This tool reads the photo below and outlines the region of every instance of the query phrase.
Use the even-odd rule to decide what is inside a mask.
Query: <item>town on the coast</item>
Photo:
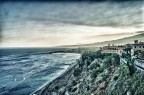
[[[133,63],[137,69],[142,70],[144,70],[144,42],[136,40],[135,39],[133,43],[129,43],[124,45],[117,45],[111,44],[113,45],[108,44],[107,46],[101,47],[100,48],[101,52],[104,53],[115,53],[121,56],[121,60],[125,62],[126,64],[129,58],[134,61]]]
[[[142,53],[143,55],[144,51],[144,42],[138,41],[139,40],[134,40],[134,43],[130,43],[123,45],[117,45],[111,44],[113,45],[108,44],[108,46],[100,47],[100,50],[104,53],[116,53],[120,55],[127,54],[131,55],[131,56],[136,58],[143,59]]]

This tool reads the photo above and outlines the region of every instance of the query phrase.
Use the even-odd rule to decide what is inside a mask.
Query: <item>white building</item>
[[[138,42],[138,40],[135,40],[133,45],[132,43],[131,46],[131,55],[135,55],[137,51],[138,52],[144,51],[144,42],[140,42],[142,41]]]
[[[124,47],[123,45],[119,46],[115,46],[114,44],[112,45],[108,44],[108,46],[105,46],[100,48],[103,54],[104,53],[116,53],[120,55],[122,55],[122,53],[131,54],[132,56],[137,55],[139,54],[137,53],[141,53],[139,52],[144,51],[144,42],[139,41],[141,42],[137,41],[139,40],[134,40],[134,43],[132,44],[126,44]]]
[[[105,46],[101,48],[102,53],[116,53],[121,55],[123,51],[124,47],[125,46],[115,46],[113,43],[112,47],[109,43],[108,46]]]

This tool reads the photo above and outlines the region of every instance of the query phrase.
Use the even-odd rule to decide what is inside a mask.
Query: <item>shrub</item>
[[[109,56],[103,60],[103,66],[106,68],[110,66],[111,64],[111,56]]]
[[[93,69],[90,77],[92,78],[96,78],[97,76],[97,70],[95,69]]]
[[[95,69],[98,67],[98,64],[95,62],[93,62],[92,64],[91,62],[89,69],[92,69],[90,70]]]
[[[129,54],[122,53],[122,58],[126,58],[127,59],[131,57],[131,55]]]
[[[120,63],[120,58],[118,54],[112,54],[112,60],[113,58],[112,63],[114,63],[114,65],[119,65]]]
[[[97,72],[100,73],[104,71],[104,68],[97,68]]]
[[[118,54],[112,54],[108,56],[106,56],[103,60],[103,64],[105,68],[106,66],[106,68],[112,65],[119,65],[120,63],[120,58]]]
[[[115,82],[118,78],[118,76],[114,76],[113,80],[114,78]]]
[[[72,92],[75,92],[77,89],[78,88],[74,88],[73,87]]]
[[[72,82],[72,86],[78,85],[77,84],[75,80],[74,79]]]
[[[81,72],[80,68],[76,68],[73,72],[74,77],[75,77],[79,76]]]
[[[91,61],[91,62],[96,58],[103,58],[103,53],[102,55],[101,51],[98,51],[94,52],[84,52],[86,53],[82,54],[82,58],[81,56],[83,63],[86,59]]]
[[[128,60],[127,65],[129,69],[130,75],[131,76],[135,73],[136,69],[135,70],[134,64],[133,64],[129,61]]]

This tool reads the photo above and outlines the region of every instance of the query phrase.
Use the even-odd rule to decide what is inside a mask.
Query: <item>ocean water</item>
[[[80,54],[72,53],[54,53],[50,54],[48,53],[54,49],[0,49],[0,95],[28,95],[37,90],[60,75],[62,73],[72,64],[76,61],[76,59],[80,58]]]

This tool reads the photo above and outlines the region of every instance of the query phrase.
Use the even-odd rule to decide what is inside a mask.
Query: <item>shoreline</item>
[[[63,78],[67,76],[72,72],[73,68],[75,68],[77,65],[77,60],[80,60],[78,59],[73,63],[71,63],[67,69],[62,73],[52,80],[47,83],[43,86],[41,87],[37,90],[31,93],[30,95],[41,95],[43,93],[47,92],[47,89],[49,93],[51,93],[50,89],[51,90],[54,88],[50,86],[52,85],[56,85],[58,83],[56,81],[66,80]],[[59,53],[61,53],[60,51]]]
[[[33,66],[34,65],[35,67],[38,67],[37,69],[39,73],[38,74],[34,72],[37,72],[34,67],[34,68],[35,71],[32,71],[33,72],[28,74],[28,75],[25,74],[25,76],[21,78],[21,77],[20,77],[22,80],[25,80],[26,79],[26,81],[28,80],[29,81],[30,80],[31,82],[28,83],[28,84],[26,84],[26,82],[24,82],[24,85],[23,84],[19,86],[19,83],[18,83],[18,86],[13,87],[13,89],[9,91],[9,89],[7,90],[7,89],[5,89],[4,90],[2,89],[2,91],[1,92],[6,91],[6,95],[7,93],[17,93],[15,89],[19,88],[19,87],[23,87],[23,88],[20,89],[24,89],[26,92],[22,92],[22,93],[27,93],[27,95],[32,95],[34,93],[44,88],[47,85],[54,81],[54,80],[61,76],[63,73],[67,72],[68,69],[70,69],[75,63],[77,59],[79,59],[81,55],[80,53],[75,53],[75,52],[65,52],[66,50],[63,49],[63,51],[61,49],[57,49],[57,50],[50,50],[50,52],[53,52],[53,53],[49,53],[48,49],[46,50],[46,52],[44,52],[45,50],[44,50],[42,52],[38,50],[38,51],[36,50],[31,51],[31,49],[29,50],[29,49],[23,50],[23,49],[20,49],[20,50],[16,51],[16,53],[14,53],[15,51],[12,49],[10,50],[5,49],[5,51],[4,50],[2,54],[0,54],[0,55],[4,56],[4,59],[6,57],[7,58],[7,56],[12,56],[12,57],[16,57],[17,58],[17,56],[20,57],[18,58],[19,59],[18,61],[15,59],[17,61],[17,64],[18,62],[24,62],[25,63],[26,61],[23,61],[23,60],[33,60],[34,59],[34,62],[33,63],[31,63],[32,65],[30,65],[29,64],[28,65],[26,64],[26,65],[24,65],[26,69],[27,66]],[[49,66],[53,68],[51,69],[48,68],[48,71],[47,68],[44,69],[41,69],[41,68],[39,69],[39,67],[38,66],[43,67],[40,65],[39,64],[36,64],[36,66],[35,65],[34,63],[36,63],[37,62],[40,61],[42,64],[41,59],[42,59],[42,60],[44,63],[45,64],[45,62],[47,62],[48,61],[48,62],[51,62],[51,63],[49,63],[50,65],[53,64],[53,62],[55,63],[56,62],[56,63],[60,63],[60,64],[58,64],[56,66],[54,66],[54,68],[52,66]],[[32,75],[32,73],[35,73],[36,75],[33,74],[32,78],[35,80],[30,80],[31,77],[29,78],[29,76],[31,76]],[[27,90],[27,88],[26,88],[27,86],[25,87],[25,83],[26,85],[30,85],[30,87],[29,87],[30,89]],[[51,60],[51,59],[55,58],[55,60],[57,60],[58,59],[58,61],[49,61],[49,59]],[[46,67],[49,67],[48,65],[43,65],[43,64],[42,65]],[[31,56],[32,55],[32,57],[30,57],[30,58],[28,56]],[[29,58],[29,59],[25,59],[25,58]],[[10,61],[14,61],[9,59]],[[33,70],[33,67],[32,68],[31,70]],[[61,52],[58,52],[58,51],[61,51]],[[7,54],[7,55],[4,55],[4,54]],[[39,58],[42,58],[39,60]],[[46,60],[46,61],[43,61],[43,60]],[[30,50],[31,52],[29,53]],[[10,59],[11,57],[9,57]],[[46,59],[48,59],[47,61]],[[39,75],[41,76],[39,77]],[[15,79],[17,81],[16,78]],[[11,55],[14,55],[14,56]],[[42,73],[45,72],[45,73]],[[5,87],[5,86],[2,86]],[[6,53],[5,52],[6,51]],[[49,57],[50,56],[50,58]],[[55,71],[56,70],[56,72]]]

